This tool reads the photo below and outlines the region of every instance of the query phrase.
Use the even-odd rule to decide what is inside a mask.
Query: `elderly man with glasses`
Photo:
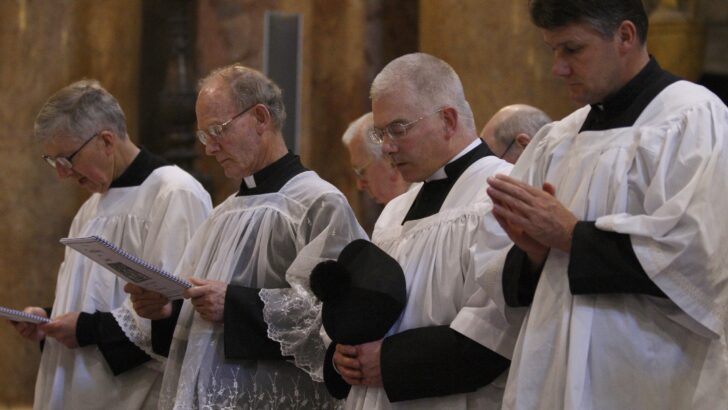
[[[487,177],[499,173],[509,173],[511,165],[493,155],[478,138],[471,111],[458,76],[446,62],[427,54],[417,53],[403,56],[389,63],[376,77],[371,87],[374,129],[371,135],[399,170],[406,181],[419,183],[388,204],[375,225],[372,241],[401,263],[407,282],[408,300],[403,313],[384,339],[356,346],[336,345],[329,348],[333,360],[326,362],[327,385],[334,393],[344,395],[347,388],[342,382],[352,385],[345,405],[351,409],[430,408],[435,409],[500,408],[503,387],[517,329],[508,326],[476,283],[477,270],[494,250],[504,249],[511,243],[490,214],[492,204],[485,193]]]
[[[241,180],[240,190],[216,207],[189,244],[178,269],[180,276],[188,277],[194,285],[185,295],[191,300],[174,305],[159,295],[128,286],[138,314],[154,319],[152,334],[157,351],[168,356],[159,408],[271,408],[327,409],[336,407],[336,401],[328,395],[322,381],[322,366],[325,350],[321,336],[320,304],[310,290],[308,280],[310,272],[321,261],[337,258],[343,247],[353,240],[366,237],[342,193],[301,164],[300,159],[287,151],[281,131],[286,116],[280,88],[259,72],[240,65],[232,65],[215,71],[202,80],[196,107],[200,141],[205,145],[207,154],[215,157],[229,179]]]
[[[190,237],[211,210],[210,196],[192,176],[135,145],[127,134],[124,114],[116,99],[95,81],[84,80],[69,85],[52,96],[42,108],[35,121],[35,138],[45,153],[42,157],[62,179],[72,179],[92,193],[75,216],[69,232],[69,237],[100,236],[131,253],[166,270],[174,270]],[[125,409],[156,408],[162,373],[152,351],[149,321],[136,316],[123,290],[124,281],[74,250],[67,250],[57,278],[55,301],[52,308],[28,307],[25,311],[52,318],[48,324],[13,323],[25,338],[44,343],[36,385],[34,409],[77,409],[90,408]]]
[[[382,154],[381,145],[372,140],[369,134],[372,128],[372,113],[367,113],[352,122],[343,135],[342,141],[349,153],[350,162],[357,179],[357,188],[361,191],[365,190],[378,204],[385,205],[391,200],[408,189],[409,183],[404,181],[396,167]]]

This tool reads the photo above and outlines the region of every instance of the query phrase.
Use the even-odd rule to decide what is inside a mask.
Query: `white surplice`
[[[552,248],[542,272],[529,313],[525,319],[514,354],[504,400],[504,409],[728,409],[728,360],[726,342],[728,295],[728,221],[725,215],[728,204],[728,111],[718,98],[701,87],[681,80],[667,87],[646,107],[633,126],[600,131],[578,132],[589,111],[587,106],[538,132],[511,174],[535,187],[547,182],[555,185],[557,198],[581,220],[595,221],[598,229],[630,235],[633,251],[649,277],[670,299],[634,294],[571,295],[567,274],[569,255]],[[499,306],[504,305],[500,288],[504,256],[481,280]]]
[[[293,356],[292,361],[278,360],[226,361],[224,355],[224,325],[201,319],[188,300],[184,303],[178,319],[165,372],[160,403],[161,409],[332,409],[340,404],[328,394],[322,381],[325,347],[319,333],[321,326],[321,305],[310,290],[308,280],[311,270],[321,261],[337,258],[342,248],[354,239],[366,238],[345,198],[338,190],[310,170],[294,176],[277,192],[246,196],[232,196],[215,208],[209,218],[200,228],[190,243],[178,269],[180,276],[191,276],[217,280],[236,285],[262,289],[259,294],[264,304],[263,316],[268,328],[268,337],[280,343],[283,356]]]
[[[210,197],[198,181],[176,166],[164,166],[156,169],[138,186],[112,188],[102,194],[93,194],[82,206],[74,218],[68,237],[100,236],[128,252],[168,271],[174,271],[189,239],[211,210]],[[161,363],[153,360],[115,377],[95,344],[70,350],[52,338],[46,338],[35,390],[34,409],[155,409],[161,380]],[[125,333],[138,347],[151,354],[150,321],[139,318],[133,311],[123,290],[126,282],[71,248],[66,248],[64,259],[58,274],[55,299],[52,310],[53,317],[70,312],[112,312]]]
[[[490,213],[493,205],[486,193],[487,177],[500,173],[508,174],[511,166],[491,155],[472,163],[457,180],[447,196],[438,213],[418,220],[403,221],[422,185],[418,184],[388,204],[375,225],[372,241],[400,263],[405,275],[407,287],[407,304],[401,317],[389,331],[389,336],[413,328],[445,325],[505,357],[510,359],[518,328],[509,325],[475,281],[476,273],[493,251],[508,247],[512,244]],[[346,400],[346,409],[498,409],[500,405],[507,371],[490,384],[471,393],[428,398],[390,403],[383,388],[353,386]]]

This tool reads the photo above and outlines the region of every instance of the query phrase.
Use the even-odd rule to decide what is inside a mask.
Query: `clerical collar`
[[[464,168],[460,169],[461,167],[453,164],[459,159],[477,147],[482,143],[481,140],[477,138],[447,162],[447,164],[440,168],[434,173],[430,177],[426,178],[425,182],[435,181],[451,177],[457,178],[470,164],[469,162]],[[486,145],[485,147],[488,152],[485,156],[493,154]],[[457,176],[453,175],[457,172]]]
[[[143,147],[140,147],[140,151],[124,172],[111,183],[109,188],[119,188],[137,186],[141,185],[154,170],[160,167],[170,165],[166,160],[151,153]]]
[[[650,57],[649,61],[641,71],[617,92],[607,97],[603,102],[591,105],[591,109],[580,131],[595,130],[603,130],[615,128],[632,126],[647,105],[665,88],[680,79],[662,69],[654,58]]]
[[[465,172],[465,170],[478,160],[490,155],[494,155],[487,146],[481,140],[477,139],[457,155],[443,168],[447,178],[436,180],[426,181],[421,187],[405,217],[402,222],[403,225],[406,221],[421,219],[435,214],[439,211],[447,196],[459,177]]]
[[[301,164],[299,157],[289,152],[285,155],[271,164],[252,175],[243,178],[237,196],[247,196],[278,192],[283,185],[295,176],[308,170]]]

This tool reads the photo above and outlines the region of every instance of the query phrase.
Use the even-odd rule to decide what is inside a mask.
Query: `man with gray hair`
[[[550,117],[540,109],[524,104],[512,104],[504,107],[494,114],[481,131],[481,137],[494,153],[511,164],[515,163],[535,134],[545,125],[551,122]]]
[[[44,151],[43,160],[54,169],[60,179],[72,179],[92,193],[73,219],[68,237],[98,236],[163,269],[174,270],[190,237],[212,208],[210,198],[201,185],[187,173],[135,145],[127,134],[124,113],[114,97],[93,80],[84,80],[69,85],[50,97],[38,114],[35,123],[35,138]],[[51,318],[48,324],[15,323],[16,329],[26,338],[44,343],[35,391],[34,409],[82,409],[86,408],[127,409],[156,409],[161,378],[160,364],[153,358],[149,321],[135,315],[122,288],[125,282],[88,258],[68,248],[58,274],[53,308],[28,307],[27,312]]]
[[[350,162],[357,179],[357,189],[366,191],[378,204],[385,205],[392,199],[406,191],[410,185],[402,177],[396,167],[382,154],[381,145],[374,142],[369,136],[372,126],[372,113],[367,113],[357,119],[350,124],[343,135],[342,140],[349,153]]]
[[[335,345],[332,361],[327,363],[327,384],[335,394],[345,391],[344,382],[352,386],[345,407],[353,409],[425,408],[440,409],[499,409],[507,369],[517,330],[508,326],[476,283],[478,268],[491,252],[506,247],[511,243],[490,214],[492,205],[485,192],[485,178],[498,173],[509,173],[511,165],[493,155],[478,138],[471,111],[458,76],[446,62],[425,53],[415,53],[396,58],[378,74],[371,87],[374,126],[372,134],[407,182],[417,182],[414,187],[388,204],[375,225],[372,241],[401,264],[407,282],[408,298],[403,313],[384,339],[355,346]]]
[[[159,408],[331,409],[337,404],[321,382],[325,347],[319,334],[321,305],[310,290],[308,277],[318,262],[337,258],[344,246],[355,239],[366,237],[342,193],[301,164],[300,159],[287,151],[281,131],[286,116],[281,91],[277,85],[258,71],[237,64],[216,70],[201,81],[196,107],[199,138],[209,155],[214,156],[229,179],[241,180],[240,190],[216,207],[189,244],[178,269],[179,276],[188,277],[194,286],[185,293],[190,302],[171,304],[160,295],[128,285],[135,308],[140,315],[153,319],[153,342],[160,353],[168,355]]]

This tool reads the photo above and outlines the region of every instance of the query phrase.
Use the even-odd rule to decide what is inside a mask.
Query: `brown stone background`
[[[218,66],[238,61],[256,68],[262,68],[263,13],[268,9],[304,14],[301,153],[304,163],[344,191],[360,217],[370,220],[377,210],[356,188],[340,138],[349,121],[369,110],[368,85],[378,70],[395,56],[420,49],[450,61],[462,79],[479,128],[502,105],[521,102],[540,106],[557,119],[574,109],[559,82],[550,76],[550,52],[527,18],[526,1],[472,0],[196,0],[195,7],[197,69],[199,76]],[[127,114],[131,137],[136,139],[138,128],[140,57],[143,47],[141,23],[144,2],[157,0],[0,0],[0,187],[3,193],[0,198],[0,305],[18,308],[31,304],[49,306],[53,298],[56,271],[63,255],[57,240],[64,235],[77,208],[87,195],[71,183],[57,183],[51,169],[44,165],[31,141],[33,118],[47,96],[68,83],[83,77],[97,77],[120,101]],[[0,325],[0,409],[24,407],[31,403],[39,354],[37,346],[24,342],[4,323]],[[728,0],[705,0],[698,9],[698,17],[707,24],[705,69],[715,74],[728,75]],[[217,165],[208,159],[199,160],[199,169],[212,176],[216,204],[237,189],[238,182],[225,180]]]

